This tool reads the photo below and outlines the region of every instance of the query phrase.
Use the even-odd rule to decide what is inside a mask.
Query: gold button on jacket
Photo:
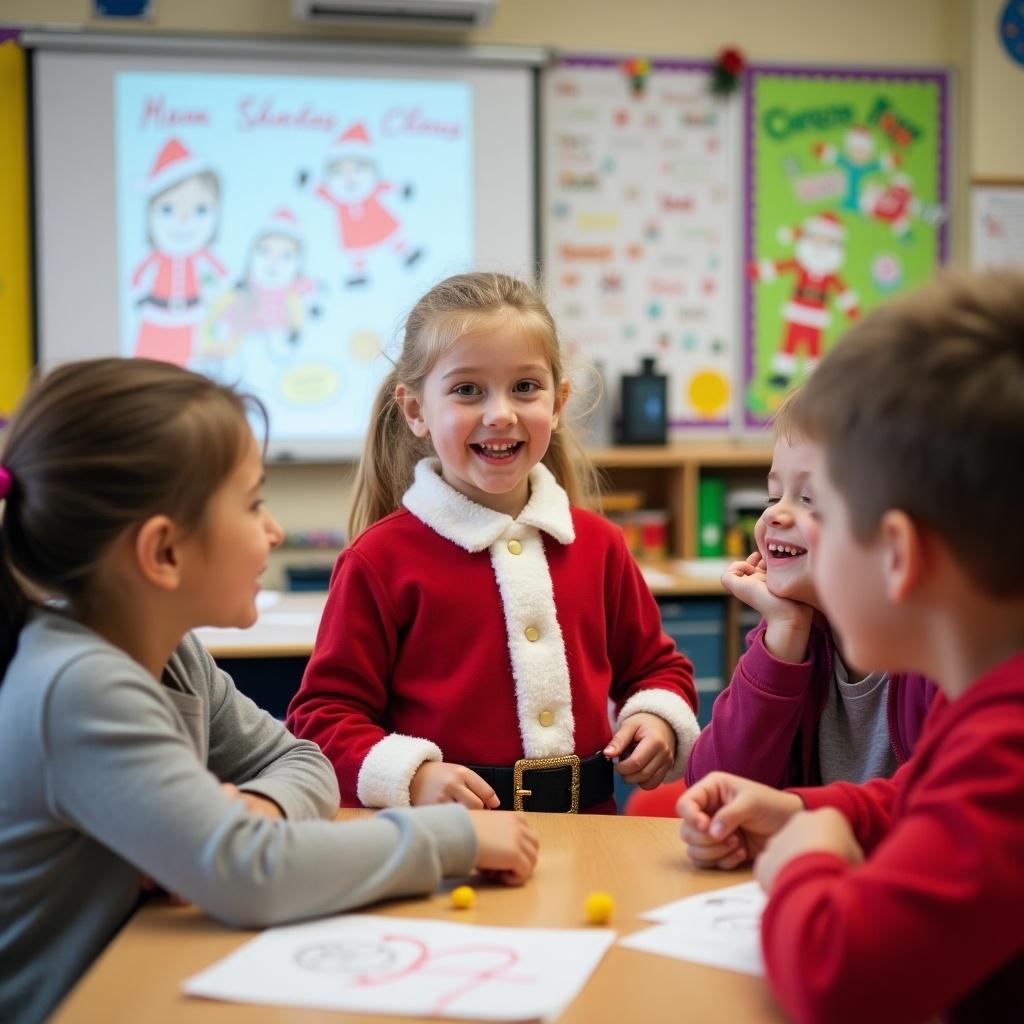
[[[507,547],[508,551],[513,555],[518,555],[522,553],[523,547],[520,541],[513,539],[508,542]]]
[[[526,628],[524,635],[528,641],[533,642],[537,641],[540,637],[540,631],[534,625]]]
[[[549,710],[543,710],[538,716],[538,720],[541,726],[547,727],[553,724],[555,717],[554,713]]]

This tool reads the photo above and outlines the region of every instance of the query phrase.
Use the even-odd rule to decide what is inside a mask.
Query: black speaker
[[[651,358],[642,358],[641,373],[634,375],[624,375],[621,379],[621,413],[620,442],[624,444],[665,444],[667,440],[667,376],[655,372],[655,360]]]

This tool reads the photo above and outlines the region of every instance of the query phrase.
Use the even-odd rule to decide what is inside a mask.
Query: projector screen
[[[43,366],[95,355],[151,356],[184,365],[258,394],[270,411],[270,457],[325,458],[349,456],[360,448],[372,399],[410,306],[438,279],[470,269],[499,270],[531,278],[535,271],[534,71],[528,66],[387,61],[163,55],[40,49],[33,59],[35,202],[39,358]]]

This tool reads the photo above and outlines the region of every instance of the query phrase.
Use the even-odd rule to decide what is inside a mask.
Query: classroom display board
[[[979,269],[994,266],[1016,266],[1024,268],[1024,181],[1017,183],[974,185],[971,191],[971,265]]]
[[[744,427],[759,427],[773,414],[787,390],[804,378],[852,320],[898,292],[922,285],[946,257],[949,192],[947,76],[944,72],[807,68],[754,68],[749,75],[745,107],[744,322]]]
[[[4,40],[4,32],[0,29],[0,429],[7,422],[28,383],[32,361],[29,284],[26,256],[29,250],[28,233],[25,112],[24,55],[13,38]]]
[[[642,357],[655,357],[658,371],[668,376],[668,414],[671,433],[728,429],[736,381],[739,291],[737,287],[739,148],[737,102],[710,93],[711,65],[678,61],[565,56],[548,72],[544,92],[545,169],[543,201],[547,289],[553,314],[570,349],[599,365],[610,389],[621,375],[638,372]]]
[[[100,353],[155,357],[184,365],[255,392],[270,410],[271,456],[310,457],[348,455],[361,447],[373,394],[390,365],[384,356],[398,340],[403,315],[430,286],[450,274],[478,268],[531,275],[535,262],[532,106],[534,73],[527,67],[402,63],[193,57],[41,51],[34,66],[40,305],[40,357],[44,364]]]

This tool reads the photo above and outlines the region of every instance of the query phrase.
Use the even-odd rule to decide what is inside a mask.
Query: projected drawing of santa
[[[831,322],[828,304],[830,294],[836,294],[836,304],[852,321],[857,315],[858,296],[844,282],[838,273],[845,259],[845,229],[837,216],[830,211],[809,216],[796,230],[785,228],[779,232],[780,240],[787,243],[795,240],[794,258],[779,261],[761,260],[750,268],[752,277],[761,281],[774,281],[780,274],[792,273],[796,279],[794,290],[782,310],[785,332],[780,348],[773,357],[770,383],[779,387],[786,387],[796,373],[798,356],[803,350],[805,370],[810,373],[822,355],[822,335]]]
[[[208,249],[218,228],[220,204],[220,179],[207,163],[195,156],[179,139],[171,138],[161,148],[145,182],[147,239],[152,251],[136,267],[131,278],[131,286],[142,293],[135,303],[140,312],[140,322],[133,354],[186,366],[192,357],[197,329],[204,316],[203,287],[226,275],[226,269]]]
[[[423,255],[420,247],[410,250],[402,234],[400,221],[381,203],[381,196],[393,189],[392,183],[381,179],[373,154],[369,135],[364,124],[357,122],[340,134],[327,153],[323,180],[315,190],[315,195],[329,204],[336,211],[340,246],[351,262],[352,272],[346,282],[350,287],[368,283],[366,255],[371,250],[387,242],[407,267],[413,264]]]

